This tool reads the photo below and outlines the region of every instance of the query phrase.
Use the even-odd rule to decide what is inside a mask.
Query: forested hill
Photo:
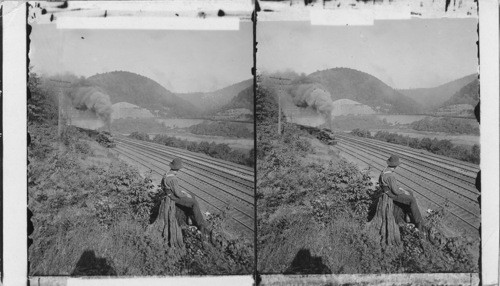
[[[241,108],[248,109],[251,111],[255,110],[254,109],[254,97],[253,84],[245,89],[239,92],[237,96],[233,98],[230,102],[219,109],[216,111],[222,111],[232,109],[236,109]]]
[[[401,93],[411,98],[417,102],[422,105],[425,111],[431,111],[436,109],[440,107],[456,93],[462,88],[477,79],[478,75],[476,74],[472,74],[447,83],[433,88],[423,88],[411,89],[397,90]]]
[[[220,107],[229,104],[242,91],[249,87],[253,86],[253,79],[249,79],[244,81],[243,81],[212,92],[199,92],[193,93],[177,94],[177,96],[190,102],[201,110],[206,113],[212,113],[215,111],[219,110]]]
[[[151,111],[159,111],[159,114],[168,117],[188,117],[197,116],[200,112],[199,108],[188,101],[177,96],[153,80],[141,75],[124,71],[114,71],[101,74],[97,74],[88,78],[91,83],[103,89],[110,97],[112,103],[123,102],[128,102],[147,109]]]
[[[377,78],[369,74],[357,70],[346,68],[334,68],[329,70],[318,71],[311,74],[308,77],[322,84],[327,90],[331,94],[332,100],[343,99],[348,99],[356,101],[369,106],[380,112],[387,113],[398,113],[409,114],[421,112],[420,104],[395,90]]]
[[[461,104],[469,104],[473,106],[477,105],[479,101],[479,81],[477,78],[465,86],[463,87],[444,103],[443,104],[442,106],[447,106]]]

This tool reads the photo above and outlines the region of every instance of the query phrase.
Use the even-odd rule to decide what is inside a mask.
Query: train
[[[314,136],[322,142],[328,145],[335,145],[338,143],[334,135],[333,134],[329,129],[325,128],[320,128],[303,125],[299,124],[294,124],[297,126],[302,130],[306,131],[310,134]]]
[[[107,148],[112,148],[116,147],[116,143],[111,133],[107,131],[102,131],[90,129],[79,127],[73,126],[81,132],[87,134],[88,136],[96,141],[101,145]]]

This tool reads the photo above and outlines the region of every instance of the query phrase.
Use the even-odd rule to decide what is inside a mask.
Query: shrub
[[[85,155],[90,155],[93,153],[90,146],[87,142],[80,140],[76,142],[75,142],[74,146],[75,152]]]
[[[128,137],[139,140],[146,141],[151,141],[149,135],[146,133],[135,131],[131,133],[130,133]]]

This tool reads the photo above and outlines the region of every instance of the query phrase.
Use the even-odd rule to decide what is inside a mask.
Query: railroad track
[[[360,140],[364,141],[370,144],[382,147],[390,147],[394,151],[406,152],[408,158],[417,158],[422,161],[431,163],[437,166],[441,166],[449,169],[455,171],[455,173],[474,179],[475,179],[476,175],[479,170],[479,166],[471,163],[431,153],[423,150],[419,150],[409,147],[391,143],[385,142],[379,140],[367,138],[356,137]],[[337,133],[335,135],[346,139],[355,140],[356,138],[352,136],[348,135],[344,135]]]
[[[457,164],[452,160],[447,160],[438,156],[421,155],[418,151],[408,150],[394,144],[363,138],[355,138],[350,136],[335,134],[338,141],[337,148],[349,155],[368,164],[376,169],[381,170],[386,167],[386,160],[390,154],[398,153],[404,162],[398,169],[401,184],[405,187],[413,190],[419,200],[424,202],[425,206],[441,207],[446,200],[449,204],[449,219],[452,224],[464,230],[471,236],[479,236],[478,229],[480,222],[480,207],[477,201],[478,192],[475,188],[475,175],[480,168],[471,164]]]
[[[463,175],[440,165],[434,165],[427,160],[423,161],[413,156],[409,156],[404,150],[396,150],[388,146],[381,146],[365,140],[360,140],[356,138],[352,138],[347,136],[337,136],[338,139],[347,141],[351,144],[356,144],[359,148],[385,156],[392,154],[397,154],[405,159],[405,164],[400,167],[400,169],[404,169],[420,175],[421,177],[432,181],[440,187],[444,188],[447,190],[453,187],[453,191],[449,194],[456,194],[466,202],[474,201],[475,202],[479,193],[475,187],[475,178],[468,177],[468,179],[464,179]],[[436,172],[440,174],[440,176],[436,176]]]
[[[160,178],[170,169],[169,164],[174,157],[183,157],[184,168],[179,172],[180,188],[195,194],[199,200],[202,211],[217,212],[227,211],[226,212],[235,231],[249,235],[253,235],[254,231],[254,183],[253,168],[219,160],[200,154],[149,142],[140,141],[118,136],[115,136],[117,144],[115,149],[118,153],[137,165],[150,170],[156,178]]]

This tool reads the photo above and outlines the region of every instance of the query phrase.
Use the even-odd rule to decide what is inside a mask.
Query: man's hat
[[[170,164],[170,168],[173,170],[179,170],[183,167],[182,164],[182,159],[177,157],[178,158],[174,158]]]
[[[390,167],[398,167],[396,166],[400,165],[399,156],[397,155],[391,155],[387,161],[387,165]]]

